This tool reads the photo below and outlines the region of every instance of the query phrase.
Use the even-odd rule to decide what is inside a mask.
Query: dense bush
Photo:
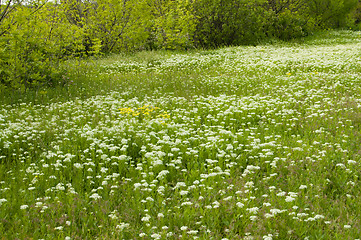
[[[223,45],[234,45],[252,43],[260,39],[265,37],[264,28],[265,23],[267,20],[267,9],[264,9],[261,1],[255,0],[248,1],[248,0],[199,0],[195,2],[195,14],[198,19],[198,21],[194,38],[196,44],[207,47],[212,46],[213,47]]]
[[[352,10],[354,10],[358,3],[358,0],[312,0],[314,1],[309,1],[308,6],[308,13],[315,21],[318,26],[322,28],[331,28],[348,26],[352,21],[351,17]]]
[[[38,8],[19,5],[16,10],[12,13],[12,18],[5,19],[1,24],[3,34],[0,38],[0,79],[1,83],[8,87],[28,89],[37,86],[63,84],[63,72],[61,68],[61,62],[69,55],[74,56],[69,52],[81,52],[83,48],[82,41],[82,30],[71,24],[62,21],[61,13],[57,7],[51,4]],[[15,23],[10,23],[6,21],[15,21]]]
[[[148,39],[149,47],[152,49],[184,49],[193,45],[193,35],[195,28],[196,20],[194,14],[194,6],[188,1],[182,1],[165,0],[161,1],[152,1],[151,6],[152,24],[150,32],[150,38]]]
[[[150,26],[150,10],[145,0],[126,0],[122,1],[114,0],[85,1],[71,0],[67,0],[62,4],[64,7],[63,12],[70,23],[84,29],[84,35],[83,44],[86,50],[90,49],[92,46],[100,44],[100,50],[103,52],[116,52],[138,48],[144,44],[149,35],[147,30]]]
[[[284,40],[288,40],[305,36],[316,30],[348,26],[352,20],[352,10],[357,6],[357,0],[315,0],[311,1],[293,0],[198,0],[194,2],[195,10],[195,14],[198,20],[194,40],[195,44],[207,47],[211,47],[223,45],[255,44],[260,39],[272,37]]]
[[[277,13],[272,10],[270,15],[269,13],[268,24],[266,24],[265,32],[267,33],[267,36],[277,38],[283,40],[289,40],[306,36],[314,29],[314,25],[312,19],[308,19],[304,16],[296,12],[289,9],[285,9],[284,11]]]
[[[359,1],[356,8],[355,9],[352,13],[352,19],[353,23],[352,27],[355,29],[356,29],[360,30],[361,28],[361,1]]]

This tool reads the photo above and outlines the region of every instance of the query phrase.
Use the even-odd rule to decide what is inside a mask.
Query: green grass
[[[305,39],[301,42],[265,44],[254,47],[231,47],[214,50],[193,50],[189,52],[142,52],[124,55],[114,55],[82,62],[68,61],[69,83],[65,87],[49,88],[20,93],[3,90],[1,95],[0,122],[0,230],[2,239],[358,239],[361,235],[360,225],[361,197],[360,191],[361,131],[361,36],[359,32],[339,31],[325,33]]]

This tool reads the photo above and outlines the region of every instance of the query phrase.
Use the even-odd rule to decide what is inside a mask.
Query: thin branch
[[[10,7],[12,0],[10,0],[3,11],[0,16],[0,24],[6,16],[11,10],[11,8],[9,12],[8,10]]]

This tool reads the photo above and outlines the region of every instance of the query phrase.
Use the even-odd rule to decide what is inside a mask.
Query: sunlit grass
[[[359,214],[361,207],[360,181],[361,139],[361,35],[356,32],[332,32],[330,38],[309,39],[302,43],[281,43],[251,47],[231,47],[208,51],[193,51],[186,53],[164,52],[145,52],[122,56],[118,55],[91,61],[69,69],[69,76],[73,82],[66,87],[55,89],[41,89],[18,96],[8,93],[0,110],[0,231],[5,239],[286,239],[357,239],[361,235]]]

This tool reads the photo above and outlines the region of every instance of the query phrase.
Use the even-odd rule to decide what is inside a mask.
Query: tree
[[[191,47],[193,44],[193,36],[195,29],[196,23],[196,19],[194,15],[194,11],[193,7],[192,2],[185,0],[186,1],[178,0],[153,0],[150,1],[152,13],[152,18],[151,39],[153,48],[174,49],[183,49],[187,47]]]
[[[267,21],[268,15],[268,10],[264,7],[266,2],[265,0],[197,0],[194,2],[195,14],[198,20],[195,33],[195,43],[201,46],[210,46],[214,47],[224,45],[234,45],[255,43],[259,40],[265,37],[264,26]]]
[[[61,63],[71,54],[68,50],[75,52],[81,48],[82,30],[68,23],[65,19],[60,8],[52,3],[42,2],[34,2],[25,4],[18,3],[9,15],[2,20],[1,26],[4,34],[0,37],[0,82],[8,87],[25,90],[34,87],[38,87],[44,85],[52,85],[64,82],[62,79],[64,72],[61,67]]]
[[[316,20],[316,24],[322,28],[326,28],[341,27],[347,24],[347,20],[352,10],[356,8],[358,0],[310,0],[308,4],[309,8],[309,15],[313,17]]]

